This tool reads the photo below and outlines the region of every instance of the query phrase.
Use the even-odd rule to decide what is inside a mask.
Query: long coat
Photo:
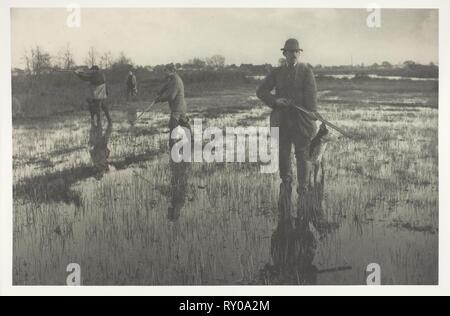
[[[276,68],[269,73],[257,90],[257,95],[262,101],[273,109],[271,117],[271,126],[286,130],[291,134],[298,135],[310,139],[315,135],[317,128],[314,120],[302,112],[294,108],[277,108],[276,103],[276,99],[281,98],[285,98],[292,102],[295,106],[300,106],[310,111],[317,111],[317,88],[314,75],[311,67],[303,63],[297,63],[294,67],[289,67],[286,65]],[[275,94],[271,93],[275,88]]]

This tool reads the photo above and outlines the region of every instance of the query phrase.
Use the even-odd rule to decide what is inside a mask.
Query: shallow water
[[[280,230],[278,218],[279,179],[277,175],[261,175],[257,164],[218,164],[196,163],[188,173],[182,171],[173,173],[165,153],[168,134],[164,134],[166,119],[163,115],[149,116],[132,129],[126,122],[126,113],[113,113],[115,120],[125,122],[114,125],[108,146],[111,151],[109,161],[115,168],[97,179],[92,169],[88,148],[89,122],[77,116],[77,127],[71,118],[57,124],[44,125],[37,129],[21,126],[14,130],[15,191],[14,212],[14,284],[65,284],[68,264],[73,262],[81,264],[84,285],[158,285],[305,284],[366,284],[368,264],[376,263],[381,267],[381,284],[438,284],[437,110],[420,108],[406,113],[399,107],[373,105],[343,112],[332,106],[323,106],[323,115],[347,130],[360,133],[361,137],[352,141],[335,137],[326,154],[326,181],[322,207],[331,228],[322,234],[313,224],[301,230],[286,226]],[[209,118],[204,125],[232,126],[241,120],[254,120],[256,125],[264,125],[269,111],[263,107]],[[286,253],[288,264],[280,267],[280,259],[272,249],[274,244],[291,246],[292,251]],[[46,165],[33,160],[36,155],[51,162]]]
[[[438,78],[425,78],[413,77],[391,76],[387,76],[372,74],[371,74],[366,75],[370,78],[375,79],[396,80],[401,80],[422,81],[438,81]],[[324,74],[323,77],[338,79],[348,79],[350,80],[356,78],[356,74]],[[248,76],[248,79],[249,78],[260,81],[260,80],[264,80],[265,76]]]

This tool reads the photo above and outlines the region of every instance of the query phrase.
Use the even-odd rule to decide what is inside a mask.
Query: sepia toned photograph
[[[265,8],[90,8],[74,5],[58,8],[11,8],[11,51],[13,206],[13,286],[86,286],[363,285],[439,285],[439,172],[438,155],[439,83],[439,9],[418,9],[366,7],[349,9]]]

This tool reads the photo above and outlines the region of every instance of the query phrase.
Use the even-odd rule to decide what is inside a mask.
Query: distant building
[[[270,72],[273,66],[270,64],[257,65],[249,64],[241,64],[239,67],[240,70],[248,73],[254,75],[264,75]]]
[[[11,71],[11,75],[15,77],[16,76],[20,76],[25,75],[25,71],[21,69],[17,68],[13,68]]]
[[[240,69],[234,64],[227,66],[226,69],[234,71]]]

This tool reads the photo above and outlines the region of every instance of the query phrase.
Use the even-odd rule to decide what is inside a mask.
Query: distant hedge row
[[[13,111],[13,116],[36,117],[45,116],[72,111],[78,111],[86,108],[86,99],[88,95],[87,83],[79,79],[74,73],[56,72],[32,76],[12,76],[12,93],[14,98]],[[185,83],[187,96],[195,95],[206,89],[238,85],[249,81],[243,72],[222,70],[204,70],[202,71],[180,71],[179,73]],[[144,69],[134,71],[138,81],[138,88],[139,92],[136,101],[147,101],[153,98],[165,82],[165,77],[164,73],[151,72]],[[125,82],[128,74],[128,70],[106,70],[105,74],[109,92],[108,103],[115,105],[123,105],[125,101]]]

